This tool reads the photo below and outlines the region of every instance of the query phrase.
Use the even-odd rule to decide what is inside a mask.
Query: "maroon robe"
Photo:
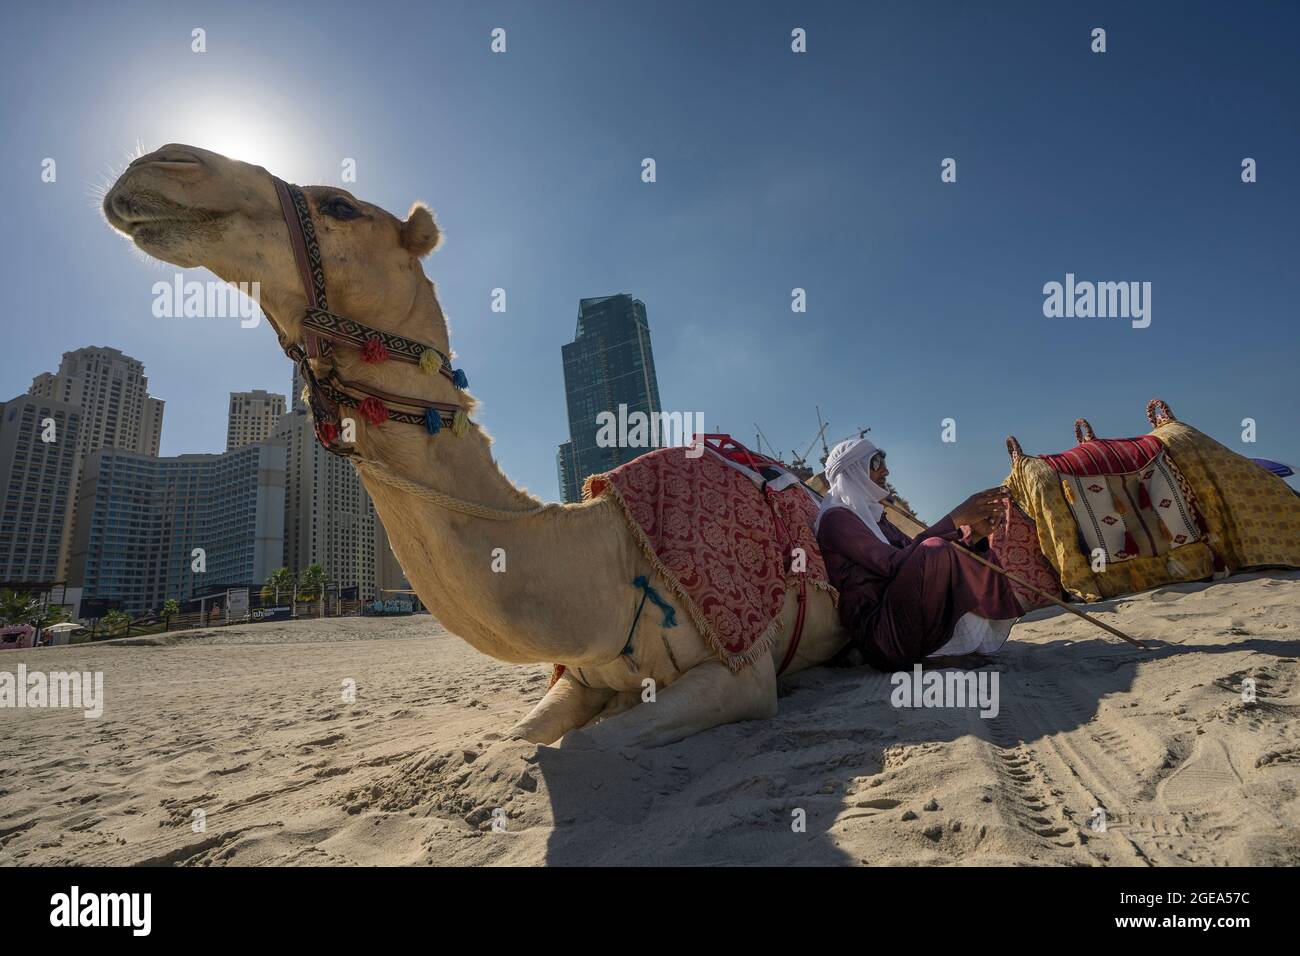
[[[852,640],[873,667],[887,672],[912,666],[950,641],[957,621],[969,611],[991,620],[1017,619],[1023,612],[1007,578],[959,554],[961,533],[947,516],[912,540],[883,516],[879,526],[890,543],[882,542],[851,509],[836,506],[822,515],[817,535],[830,580],[840,593],[839,612]],[[980,556],[995,560],[989,552]]]

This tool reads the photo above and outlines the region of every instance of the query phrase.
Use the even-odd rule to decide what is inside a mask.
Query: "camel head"
[[[284,343],[300,340],[299,323],[306,301],[272,176],[266,169],[193,146],[170,144],[133,161],[106,194],[102,207],[109,224],[151,257],[182,267],[205,267],[229,283],[258,282],[261,306]],[[437,246],[441,234],[432,214],[422,203],[413,205],[405,221],[334,186],[303,187],[310,206],[323,259],[331,310],[378,328],[422,340],[447,351],[446,325],[419,260]]]

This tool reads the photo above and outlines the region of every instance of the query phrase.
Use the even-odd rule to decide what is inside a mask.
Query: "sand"
[[[848,864],[1218,865],[1300,863],[1300,573],[1244,575],[1213,585],[1176,586],[1096,606],[1106,621],[1160,645],[1142,654],[1063,612],[1038,612],[1016,628],[998,663],[1000,714],[988,721],[972,709],[903,709],[892,706],[890,677],[866,670],[812,670],[783,681],[777,718],[724,726],[663,749],[613,753],[520,744],[501,737],[546,688],[547,668],[502,664],[477,654],[427,616],[253,625],[130,642],[0,653],[0,669],[102,670],[107,701],[99,720],[68,710],[0,710],[0,865],[55,864],[319,865]],[[1256,684],[1256,702],[1243,703],[1241,687],[1248,677]],[[1094,829],[1097,807],[1105,810],[1106,830]],[[356,700],[343,700],[347,680],[355,681]]]

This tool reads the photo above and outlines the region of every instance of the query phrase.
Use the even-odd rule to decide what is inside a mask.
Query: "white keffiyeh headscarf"
[[[867,439],[853,439],[839,443],[831,452],[826,461],[825,476],[829,484],[829,490],[822,500],[814,531],[819,527],[821,519],[830,509],[838,507],[849,508],[882,542],[889,543],[878,523],[884,514],[882,502],[890,493],[871,480],[869,466],[872,459],[880,450]]]

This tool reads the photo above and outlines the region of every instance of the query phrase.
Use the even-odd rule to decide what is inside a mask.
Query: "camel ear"
[[[413,255],[419,259],[437,248],[441,235],[439,228],[431,212],[422,202],[416,202],[411,208],[406,221],[400,226],[401,244]]]

